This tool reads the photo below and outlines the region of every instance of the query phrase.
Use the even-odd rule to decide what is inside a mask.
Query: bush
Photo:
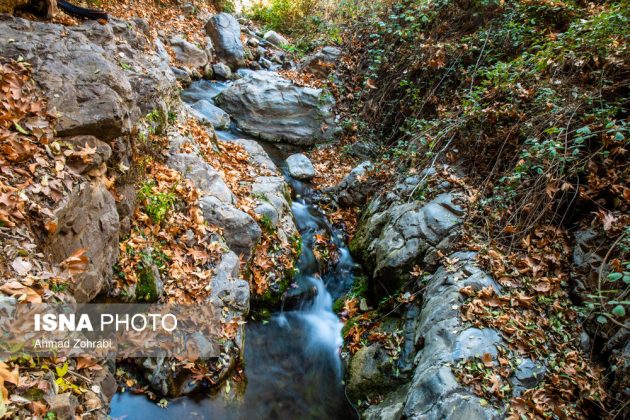
[[[304,52],[310,49],[315,45],[319,45],[335,43],[341,43],[340,28],[333,19],[336,15],[337,7],[336,3],[325,0],[272,0],[269,2],[257,1],[247,13],[250,18],[263,24],[266,28],[287,34],[294,38],[293,46],[289,46],[291,52]]]

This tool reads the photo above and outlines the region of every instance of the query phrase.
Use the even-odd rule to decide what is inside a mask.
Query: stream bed
[[[343,382],[343,370],[339,353],[343,343],[341,334],[342,324],[332,309],[333,300],[345,293],[352,286],[354,262],[343,240],[343,233],[334,228],[314,203],[314,191],[310,186],[289,176],[284,164],[285,153],[272,145],[263,144],[271,158],[282,171],[292,190],[292,212],[302,239],[301,253],[297,264],[299,271],[295,280],[298,286],[297,300],[293,297],[291,307],[275,313],[265,322],[249,321],[245,331],[244,370],[246,379],[235,392],[228,393],[225,386],[213,393],[199,394],[170,400],[167,408],[162,408],[142,395],[136,395],[128,392],[116,394],[111,403],[111,417],[115,419],[223,419],[341,419],[356,418],[357,414],[346,398]],[[338,257],[323,273],[313,251],[315,235],[326,230],[335,247]],[[226,83],[213,83],[202,81],[191,86],[181,97],[188,102],[205,95],[209,101],[226,87]],[[233,128],[229,131],[217,131],[219,138],[228,141],[235,138],[247,138]]]

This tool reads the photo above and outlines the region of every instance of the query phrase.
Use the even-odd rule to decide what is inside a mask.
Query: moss
[[[269,216],[265,214],[261,217],[259,222],[262,227],[267,233],[272,234],[276,231],[276,227],[275,227],[273,222]]]
[[[158,300],[159,296],[159,292],[156,284],[158,280],[155,277],[154,271],[150,268],[144,268],[139,274],[137,283],[136,288],[136,300],[140,302],[154,302]]]
[[[343,310],[343,308],[346,298],[347,295],[343,295],[335,300],[332,307],[333,312],[338,314],[339,313]]]

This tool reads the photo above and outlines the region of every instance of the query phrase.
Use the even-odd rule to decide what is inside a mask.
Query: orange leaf
[[[42,303],[42,299],[40,295],[32,289],[23,285],[16,281],[12,281],[5,284],[0,287],[0,291],[10,296],[15,297],[20,301],[25,301],[31,303]]]
[[[86,249],[81,248],[76,251],[69,257],[65,260],[60,263],[60,267],[65,270],[66,270],[71,274],[78,274],[83,273],[86,269],[89,262],[89,257],[85,255]]]
[[[493,367],[494,366],[494,362],[491,354],[487,353],[484,353],[482,357],[482,361],[484,365],[485,366],[489,368]]]

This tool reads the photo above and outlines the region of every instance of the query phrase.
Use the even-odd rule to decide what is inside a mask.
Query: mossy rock
[[[141,270],[138,277],[135,294],[137,302],[156,302],[161,296],[163,289],[163,284],[157,267],[151,266],[152,267],[147,267]]]

